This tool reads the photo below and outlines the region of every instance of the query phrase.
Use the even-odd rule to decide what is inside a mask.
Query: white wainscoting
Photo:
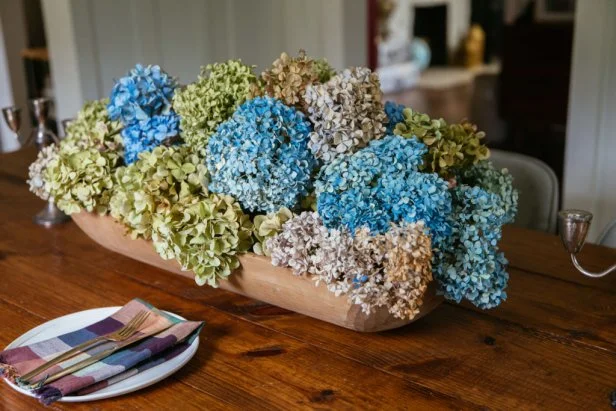
[[[586,209],[595,215],[589,238],[594,242],[603,228],[616,217],[616,26],[616,0],[595,0],[593,1],[578,1],[576,10],[573,58],[567,131],[564,182],[564,207]]]
[[[0,0],[0,108],[14,105],[22,108],[22,135],[26,136],[32,131],[26,116],[28,116],[26,79],[21,56],[21,50],[26,47],[26,35],[23,5],[21,1],[6,1]],[[5,123],[3,118],[0,118],[0,152],[7,152],[16,150],[20,147],[15,135]]]
[[[258,66],[259,71],[270,64],[283,50],[293,54],[303,47],[309,55],[326,57],[334,67],[367,64],[367,8],[364,0],[88,0],[42,0],[51,59],[52,76],[60,118],[72,117],[85,100],[99,98],[108,94],[115,80],[137,63],[158,64],[171,74],[178,77],[181,83],[189,83],[195,80],[202,64],[236,58]]]

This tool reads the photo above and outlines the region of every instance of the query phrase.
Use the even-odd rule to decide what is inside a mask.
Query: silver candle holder
[[[576,269],[584,275],[593,278],[600,278],[616,270],[616,264],[615,264],[603,271],[596,273],[588,271],[581,266],[576,257],[584,246],[593,216],[589,211],[570,209],[568,210],[563,210],[558,213],[558,223],[560,236],[565,248],[570,254],[571,260]]]
[[[21,109],[14,106],[2,108],[2,111],[4,119],[9,128],[14,132],[19,143],[23,146],[29,146],[33,141],[39,152],[45,147],[52,144],[58,144],[61,140],[47,126],[49,108],[51,101],[46,98],[36,98],[31,101],[32,114],[36,121],[37,125],[32,131],[27,139],[23,142],[20,133],[22,123],[21,118]],[[44,209],[35,215],[33,219],[35,223],[47,227],[59,224],[68,221],[69,217],[56,207],[54,197],[50,196]]]

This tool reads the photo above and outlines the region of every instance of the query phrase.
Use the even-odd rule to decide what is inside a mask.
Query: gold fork
[[[143,310],[135,315],[128,323],[121,328],[111,333],[94,338],[74,347],[19,378],[21,383],[27,384],[29,380],[49,368],[75,356],[86,351],[102,342],[109,341],[119,342],[127,339],[136,333],[138,329],[145,321],[151,313]]]

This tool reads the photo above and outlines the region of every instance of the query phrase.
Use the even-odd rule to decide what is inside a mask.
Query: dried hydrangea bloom
[[[207,284],[216,288],[219,280],[227,278],[233,270],[239,267],[238,254],[249,250],[252,244],[252,234],[253,228],[249,216],[244,214],[236,201],[230,196],[212,194],[204,198],[199,197],[197,202],[192,202],[188,205],[181,202],[176,204],[167,212],[154,214],[152,238],[156,251],[165,259],[176,259],[184,270],[192,270],[195,274],[195,282],[200,285]]]
[[[386,134],[392,134],[394,131],[396,125],[404,121],[403,111],[405,108],[402,104],[398,104],[391,101],[387,101],[384,106],[385,112],[387,117],[386,130]]]
[[[80,127],[91,126],[87,132],[82,128],[73,129],[73,133],[60,142],[56,155],[51,157],[42,173],[42,179],[45,183],[44,190],[54,197],[56,205],[68,215],[83,210],[105,214],[108,210],[109,201],[111,196],[110,191],[114,184],[113,170],[122,163],[122,144],[117,142],[116,137],[112,136],[109,128],[114,123],[106,119],[90,125],[86,119],[81,118]],[[100,118],[105,116],[100,108],[100,102],[88,104],[95,104],[97,113],[94,117]]]
[[[314,84],[307,87],[304,97],[310,119],[314,125],[314,131],[310,137],[310,148],[316,157],[328,162],[342,154],[349,154],[365,146],[372,140],[381,138],[385,133],[385,124],[387,119],[384,109],[378,76],[367,68],[352,68],[334,76],[327,82],[323,84]]]
[[[253,221],[254,225],[254,234],[256,241],[253,247],[253,250],[256,254],[261,255],[269,256],[270,254],[269,250],[265,244],[267,240],[282,231],[282,225],[293,217],[294,214],[287,208],[283,207],[277,211],[266,215],[259,215],[255,216]]]
[[[319,59],[315,59],[313,63],[314,70],[317,74],[318,82],[320,83],[324,83],[330,80],[332,76],[336,75],[336,72],[325,58],[321,58]]]
[[[117,132],[121,127],[121,123],[110,119],[107,109],[107,105],[110,99],[104,99],[86,102],[75,118],[67,125],[66,136],[60,144],[67,149],[81,149],[93,147],[103,150],[115,151],[121,153],[123,147],[122,138]]]
[[[262,90],[265,94],[278,99],[289,106],[294,106],[300,109],[305,109],[305,103],[302,97],[308,85],[328,80],[331,75],[331,69],[325,60],[315,60],[307,56],[305,50],[300,50],[298,57],[291,57],[286,53],[283,52],[278,59],[273,62],[272,67],[262,73],[261,78]]]
[[[402,113],[404,120],[395,126],[394,133],[407,138],[416,137],[429,147],[424,159],[424,163],[421,167],[422,171],[436,172],[443,177],[449,178],[458,170],[467,168],[476,163],[489,157],[489,148],[480,142],[485,136],[485,132],[478,132],[476,126],[467,122],[449,125],[442,119],[431,119],[428,115],[416,112],[409,108],[405,108]]]
[[[203,67],[197,81],[176,92],[173,98],[173,108],[180,116],[180,126],[184,140],[200,153],[204,153],[207,142],[211,134],[215,132],[219,124],[228,119],[234,112],[250,95],[251,90],[257,86],[257,78],[253,72],[254,66],[245,65],[239,60],[230,60],[224,63],[211,64]]]
[[[410,139],[389,135],[382,139],[371,141],[368,146],[351,155],[341,156],[323,167],[315,184],[318,211],[326,227],[339,229],[345,227],[352,231],[365,226],[375,234],[388,232],[392,223],[424,221],[432,236],[432,242],[436,246],[451,233],[450,221],[451,207],[451,197],[447,182],[434,173],[424,173],[417,170],[428,147],[416,139]]]
[[[327,286],[329,290],[338,296],[347,293],[352,285],[352,274],[359,272],[370,272],[374,270],[372,259],[370,254],[359,254],[355,252],[355,246],[353,237],[345,230],[331,230],[323,238],[319,244],[311,259],[311,266],[308,272],[312,274],[317,285],[322,282]]]
[[[49,192],[46,188],[44,173],[49,163],[59,155],[59,149],[57,145],[53,144],[43,148],[38,154],[36,159],[29,167],[29,178],[27,182],[32,193],[33,193],[43,200],[49,200]]]
[[[160,145],[151,152],[141,152],[139,160],[128,166],[118,168],[115,173],[115,184],[110,202],[110,213],[115,219],[124,224],[133,238],[143,237],[148,240],[151,236],[153,214],[157,212],[165,212],[178,202],[185,202],[196,201],[196,196],[207,195],[208,172],[200,157],[188,146],[165,147]]]
[[[361,305],[363,311],[369,314],[373,310],[379,307],[386,307],[391,314],[399,318],[412,318],[419,312],[428,283],[432,280],[431,267],[432,252],[430,239],[422,222],[392,226],[387,233],[373,236],[366,228],[358,229],[353,236],[348,230],[326,230],[316,212],[305,212],[284,223],[282,232],[266,242],[271,252],[273,265],[291,267],[296,275],[305,274],[312,276],[317,284],[323,282],[329,290],[337,295],[346,294],[353,303]]]
[[[361,304],[364,312],[368,313],[375,307],[386,306],[391,314],[398,318],[406,318],[411,319],[419,313],[428,284],[432,281],[431,262],[432,254],[430,237],[425,234],[425,226],[421,222],[414,224],[394,225],[386,234],[373,237],[365,230],[358,232],[355,237],[360,244],[357,249],[370,250],[372,256],[382,256],[382,269],[371,272],[367,275],[363,275],[355,280],[356,287],[351,288],[350,298],[357,304]]]
[[[50,161],[44,172],[45,188],[54,198],[57,206],[68,215],[84,210],[104,215],[107,211],[110,198],[110,190],[113,186],[112,172],[121,159],[117,152],[109,151],[100,151],[94,147],[81,150],[60,150],[59,154]]]
[[[272,264],[278,266],[291,267],[295,275],[301,275],[310,272],[312,266],[311,259],[321,243],[327,235],[327,231],[316,212],[304,212],[283,224],[283,231],[266,241],[266,246],[270,250],[271,256]]]
[[[112,89],[107,109],[112,120],[120,120],[123,125],[127,126],[154,116],[168,114],[171,110],[171,101],[178,84],[177,79],[170,76],[157,65],[144,66],[138,64],[126,74],[116,81]]]
[[[254,212],[273,212],[283,207],[295,209],[312,188],[312,178],[317,162],[308,147],[309,134],[311,130],[310,124],[303,113],[271,97],[257,97],[242,104],[229,120],[225,121],[210,138],[206,150],[206,164],[211,176],[209,188],[212,192],[228,194],[234,196],[247,211]]]
[[[506,271],[507,261],[498,246],[502,233],[502,225],[513,222],[517,209],[518,192],[512,187],[512,178],[506,169],[496,171],[490,162],[483,161],[458,175],[458,185],[452,189],[454,230],[444,246],[435,252],[434,274],[439,286],[438,291],[447,298],[457,302],[466,299],[482,309],[488,309],[499,305],[507,296],[505,290],[508,280],[508,275]]]

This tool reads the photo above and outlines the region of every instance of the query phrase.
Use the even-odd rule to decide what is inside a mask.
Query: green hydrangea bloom
[[[313,63],[313,69],[317,74],[318,82],[322,83],[327,82],[330,78],[336,74],[336,72],[330,65],[326,58],[322,58],[320,59],[315,59]]]
[[[44,171],[45,189],[53,196],[58,207],[67,214],[79,212],[83,209],[89,212],[95,212],[99,214],[107,213],[110,196],[110,190],[113,186],[112,172],[122,157],[117,152],[111,151],[100,151],[96,148],[72,149],[61,147],[59,155],[51,160]]]
[[[183,131],[182,136],[186,142],[200,152],[203,153],[209,137],[216,129],[219,124],[229,118],[238,106],[242,104],[249,96],[252,90],[257,84],[257,78],[253,72],[254,66],[245,65],[239,60],[229,60],[228,62],[212,64],[202,68],[202,72],[195,83],[190,84],[180,91],[176,92],[173,99],[173,109],[181,116],[180,127]]]
[[[238,203],[230,196],[212,194],[189,205],[177,203],[167,212],[154,214],[152,237],[156,251],[165,259],[176,259],[184,270],[192,270],[195,274],[195,279],[198,285],[207,284],[216,288],[219,279],[226,279],[234,269],[238,268],[240,264],[237,255],[251,248],[253,227],[249,217],[243,213]]]
[[[261,255],[270,256],[270,252],[265,245],[267,240],[273,237],[282,231],[282,225],[293,217],[294,215],[288,208],[284,207],[277,211],[266,215],[258,215],[254,217],[254,234],[256,241],[253,247],[253,250],[256,254]]]
[[[107,99],[87,102],[67,128],[67,135],[58,145],[46,148],[44,155],[40,154],[30,168],[30,184],[35,193],[43,198],[53,195],[58,207],[68,214],[78,212],[84,209],[90,212],[106,213],[110,195],[107,191],[114,185],[110,173],[120,163],[122,156],[122,142],[119,135],[114,135],[113,131],[119,129],[119,123],[110,121],[106,108]]]
[[[129,166],[118,168],[115,173],[115,183],[110,203],[110,212],[113,217],[124,224],[133,238],[141,237],[147,239],[151,238],[153,213],[169,211],[173,205],[179,202],[189,203],[196,201],[196,195],[207,195],[208,174],[207,169],[202,159],[189,146],[174,146],[170,147],[158,146],[151,152],[141,152],[138,160]]]
[[[87,102],[78,113],[76,118],[68,124],[65,137],[60,144],[68,149],[80,148],[78,149],[93,147],[115,151],[120,151],[122,147],[122,139],[120,135],[117,131],[122,127],[119,121],[110,121],[106,107],[109,101],[107,98]],[[97,128],[105,132],[95,131]]]
[[[449,125],[442,119],[432,119],[427,115],[407,108],[403,110],[404,121],[395,125],[394,134],[409,138],[416,137],[428,146],[428,151],[424,158],[424,162],[421,167],[422,171],[435,172],[445,178],[451,177],[456,171],[470,166],[489,157],[489,149],[481,141],[485,136],[485,132],[478,132],[476,126],[467,122]]]

